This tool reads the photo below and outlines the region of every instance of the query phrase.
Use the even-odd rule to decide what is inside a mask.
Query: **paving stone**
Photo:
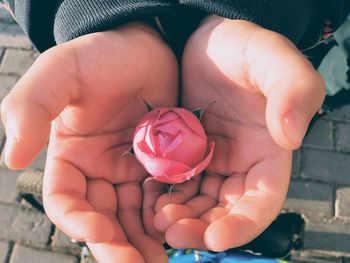
[[[1,102],[14,86],[18,80],[19,78],[13,75],[1,74],[0,75],[0,100]]]
[[[308,182],[296,180],[292,180],[290,185],[287,198],[285,202],[284,208],[289,211],[295,212],[310,213],[322,215],[333,216],[333,188],[328,185],[315,182]]]
[[[16,24],[11,24],[0,22],[0,46],[6,47],[10,47],[28,49],[32,49],[33,47],[27,36],[26,36],[21,28]]]
[[[329,255],[325,255],[320,253],[316,251],[304,250],[300,250],[302,251],[292,251],[292,257],[291,262],[296,263],[343,263],[341,257],[338,257]]]
[[[46,146],[35,160],[30,166],[30,168],[44,170],[46,161],[47,152],[47,148]]]
[[[344,263],[340,260],[342,259],[334,258],[301,258],[295,257],[297,258],[293,258],[292,261],[294,263]]]
[[[16,23],[14,19],[10,13],[4,8],[0,6],[0,22],[7,23]]]
[[[29,202],[24,199],[21,199],[20,202],[19,202],[22,207],[32,209],[30,208],[34,208],[33,207]]]
[[[0,122],[0,153],[2,150],[3,145],[4,147],[5,137],[5,130],[3,124],[2,126],[2,122]],[[0,159],[0,163],[1,165],[1,161]]]
[[[301,162],[301,177],[324,181],[333,183],[333,182],[346,185],[350,185],[350,177],[349,173],[350,169],[350,155],[341,153],[326,151],[321,151],[310,149],[305,149],[305,147],[302,151]]]
[[[292,167],[292,178],[296,178],[299,177],[300,168],[301,152],[302,151],[298,150],[293,152]]]
[[[350,124],[342,123],[337,123],[336,128],[335,136],[336,144],[336,148],[341,151],[350,152]]]
[[[97,261],[92,257],[94,256],[89,256],[87,257],[83,257],[81,258],[81,262],[79,263],[97,263]]]
[[[5,134],[5,130],[3,125],[1,121],[0,122],[0,154],[2,153],[3,148],[2,150],[3,146],[4,148],[5,139],[6,135]],[[0,166],[2,165],[2,160],[1,155],[0,155]]]
[[[0,220],[0,239],[4,239],[12,241],[20,242],[20,243],[41,248],[45,247],[49,240],[51,229],[52,224],[46,216],[45,214],[41,213],[36,210],[14,205],[0,203],[0,209],[1,213]]]
[[[303,146],[305,146],[324,149],[332,149],[333,145],[333,126],[332,122],[323,120],[324,119],[321,119],[316,122],[309,132],[305,138],[303,142]]]
[[[317,217],[319,218],[312,218],[306,219],[304,239],[304,247],[307,249],[314,249],[328,251],[335,251],[345,253],[350,253],[350,222],[343,221],[335,219],[324,219]]]
[[[44,174],[42,170],[37,170],[27,169],[22,173],[21,173],[17,179],[16,184],[16,188],[19,193],[24,194],[31,194],[40,199],[40,204],[41,202],[42,191],[43,185],[43,178]]]
[[[9,242],[0,241],[0,262],[6,262],[6,261],[8,254],[10,246]]]
[[[341,217],[346,217],[350,218],[350,189],[349,187],[345,187],[343,188],[337,189],[336,194],[336,201],[335,212],[336,216]]]
[[[17,178],[21,172],[22,171],[13,171],[3,167],[0,167],[0,190],[1,188],[0,195],[0,202],[10,203],[14,203],[15,202],[17,197],[16,188],[16,182]]]
[[[334,112],[329,113],[324,117],[325,119],[334,120],[346,121],[350,121],[350,104],[343,106],[341,109],[333,111]]]
[[[74,256],[67,255],[59,253],[49,251],[39,250],[32,248],[23,246],[16,244],[14,247],[10,261],[10,263],[26,263],[30,262],[41,263],[74,263],[78,262],[77,258]]]
[[[36,59],[36,53],[30,50],[8,49],[5,52],[0,68],[0,72],[5,73],[9,73],[13,74],[22,75],[26,72]]]
[[[71,254],[79,255],[81,251],[81,250],[80,246],[71,242],[69,237],[61,231],[60,230],[56,228],[55,231],[55,232],[52,238],[52,242],[51,244],[54,251],[57,251],[67,253],[73,253]]]

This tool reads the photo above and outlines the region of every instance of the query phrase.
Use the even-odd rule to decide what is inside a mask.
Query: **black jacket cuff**
[[[180,0],[181,4],[205,11],[210,14],[214,14],[231,19],[237,19],[246,20],[257,24],[263,27],[280,33],[289,38],[291,41],[300,46],[307,46],[312,44],[315,40],[319,38],[323,26],[321,14],[321,9],[319,0],[251,0],[252,1],[242,0]],[[308,35],[305,37],[306,31]]]
[[[174,0],[105,0],[72,0],[70,1],[64,1],[57,10],[54,26],[54,37],[57,43],[65,42],[85,34],[108,30],[126,22],[138,20],[149,19],[155,16],[160,16],[170,14],[172,13],[176,5]]]

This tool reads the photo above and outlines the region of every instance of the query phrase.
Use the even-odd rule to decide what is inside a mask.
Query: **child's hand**
[[[182,104],[189,109],[210,106],[204,114],[204,126],[210,139],[216,142],[213,160],[200,180],[176,186],[173,191],[171,202],[176,204],[168,204],[169,200],[165,195],[158,200],[155,224],[160,231],[165,232],[168,243],[176,248],[183,247],[202,249],[222,250],[243,245],[257,236],[270,224],[280,211],[286,195],[291,172],[292,149],[299,147],[312,117],[320,106],[324,98],[324,84],[321,78],[294,45],[282,36],[245,21],[234,21],[213,16],[207,19],[188,41],[183,58],[183,83]]]
[[[143,169],[131,155],[121,156],[132,146],[132,136],[136,123],[147,112],[140,95],[154,106],[175,106],[177,102],[178,70],[176,60],[171,51],[152,29],[141,23],[132,23],[115,30],[87,35],[55,47],[41,55],[30,70],[26,73],[3,102],[1,112],[6,129],[7,139],[5,154],[5,162],[11,168],[22,169],[31,162],[50,139],[44,182],[44,206],[49,217],[60,229],[73,238],[86,241],[95,257],[101,262],[166,262],[166,255],[160,241],[145,233],[151,232],[155,235],[151,225],[153,212],[147,212],[154,197],[149,192],[144,199],[141,186],[146,175]],[[146,213],[142,213],[143,200],[146,208]]]

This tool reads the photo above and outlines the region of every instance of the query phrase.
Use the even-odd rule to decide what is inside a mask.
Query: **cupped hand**
[[[206,19],[188,41],[184,52],[182,74],[183,78],[182,105],[187,108],[194,109],[209,106],[203,115],[203,124],[210,140],[216,142],[213,160],[203,175],[195,180],[174,187],[171,198],[166,195],[161,196],[155,207],[157,213],[154,221],[157,229],[165,233],[167,242],[175,248],[185,248],[208,249],[219,251],[243,245],[252,240],[272,222],[281,210],[287,192],[291,171],[292,149],[299,147],[312,117],[320,106],[324,98],[324,82],[310,64],[290,41],[279,34],[262,28],[250,22],[225,19],[213,16]]]
[[[176,105],[178,88],[177,62],[171,51],[154,30],[142,23],[131,23],[114,30],[86,35],[55,47],[43,53],[3,101],[1,111],[7,135],[5,151],[5,162],[10,168],[19,169],[28,165],[46,144],[49,138],[49,146],[45,170],[43,199],[46,212],[52,221],[70,237],[87,242],[96,259],[101,262],[165,262],[167,258],[162,245],[161,238],[152,227],[153,212],[150,208],[156,194],[161,190],[157,185],[142,187],[146,174],[144,170],[131,155],[125,154],[132,145],[132,134],[137,123],[147,111],[142,98],[155,107]],[[158,238],[151,238],[147,232],[151,232]]]

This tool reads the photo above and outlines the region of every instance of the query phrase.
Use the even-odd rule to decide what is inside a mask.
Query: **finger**
[[[45,210],[47,214],[54,224],[69,236],[77,240],[97,242],[106,242],[111,241],[114,236],[114,227],[109,218],[95,210],[85,198],[86,192],[86,181],[85,177],[80,170],[70,163],[61,159],[56,159],[48,158],[48,163],[46,168],[44,177],[43,198]],[[49,146],[48,156],[50,157],[51,154]]]
[[[167,213],[163,215],[162,222],[166,231],[167,242],[170,242],[177,247],[185,246],[187,248],[194,248],[203,249],[207,245],[203,245],[205,232],[206,228],[211,222],[215,221],[229,213],[229,209],[240,199],[244,192],[244,188],[246,176],[240,173],[227,178],[219,176],[212,175],[204,177],[201,187],[201,192],[203,194],[190,200],[182,207],[168,207],[177,205],[169,205],[163,208]],[[179,238],[187,235],[192,237],[191,238],[183,239]],[[218,203],[216,200],[220,200],[220,206],[214,206]],[[192,232],[192,228],[197,227],[195,231]],[[185,221],[182,219],[193,219]],[[175,211],[166,211],[171,209]],[[159,217],[163,214],[159,213]],[[174,237],[173,233],[177,233]],[[210,200],[215,200],[214,202]]]
[[[143,226],[142,219],[142,191],[141,186],[137,183],[127,183],[116,186],[116,190],[118,203],[118,218],[127,236],[129,241],[143,256],[146,262],[162,263],[167,261],[167,256],[163,247],[162,244],[157,241],[146,234]]]
[[[91,205],[95,211],[105,216],[110,219],[110,221],[114,226],[115,231],[114,234],[114,239],[123,240],[127,240],[126,236],[119,224],[116,217],[117,213],[117,199],[116,195],[115,190],[112,184],[104,180],[100,179],[94,179],[96,180],[89,179],[87,182],[86,199]]]
[[[204,195],[200,195],[190,200],[190,202],[185,204],[171,204],[167,205],[157,213],[154,219],[154,224],[157,230],[161,232],[166,232],[169,227],[178,221],[182,219],[197,218],[206,211],[210,209],[216,205],[217,201],[209,196]]]
[[[204,234],[209,224],[199,219],[182,219],[168,229],[166,233],[166,240],[168,244],[172,247],[176,249],[190,248],[200,250],[208,250],[208,249],[204,241]]]
[[[230,209],[239,201],[244,194],[245,189],[246,177],[246,173],[235,173],[226,179],[223,183],[220,188],[219,205],[207,211],[201,215],[200,219],[201,219],[208,223],[211,223],[228,214]]]
[[[163,243],[165,242],[164,237],[164,235],[157,230],[154,225],[155,209],[155,205],[160,196],[164,193],[165,189],[163,184],[158,182],[149,180],[149,181],[144,182],[142,186],[143,192],[143,222],[146,233],[154,238],[160,242]]]
[[[223,207],[218,206],[209,210],[200,217],[200,219],[210,224],[211,223],[228,214],[229,212],[229,210],[228,209]]]
[[[126,241],[118,241],[114,240],[106,243],[87,243],[90,250],[97,261],[101,263],[113,263],[126,262],[145,263],[145,261],[140,253]]]
[[[204,175],[200,188],[201,188],[199,195],[193,197],[183,204],[170,204],[166,205],[161,209],[157,213],[154,219],[154,225],[159,231],[164,232],[173,224],[181,219],[188,218],[197,218],[202,214],[216,205],[219,198],[219,191],[224,178],[220,176]]]
[[[247,174],[245,173],[235,173],[230,176],[226,178],[226,179],[222,184],[220,188],[219,201],[220,205],[225,208],[227,209],[231,209],[235,204],[235,203],[239,201],[240,199],[244,194],[245,190],[246,178]]]
[[[116,193],[113,186],[108,182],[104,180],[89,180],[87,183],[87,192],[86,196],[89,203],[91,204],[95,211],[104,215],[110,219],[110,221],[114,227],[114,236],[112,242],[102,243],[93,243],[89,242],[88,245],[95,258],[100,262],[132,262],[143,263],[144,260],[141,254],[129,243],[123,230],[116,219],[117,205]]]
[[[192,197],[196,195],[198,192],[200,184],[201,176],[196,176],[196,177],[192,179],[181,184],[176,185],[172,188],[170,194],[169,192],[162,195],[160,197],[157,202],[155,206],[155,211],[157,212],[163,207],[168,204],[179,204],[183,203],[188,200]]]
[[[1,116],[5,127],[7,138],[4,155],[5,162],[8,167],[15,169],[21,169],[31,163],[47,143],[50,130],[50,122],[58,116],[68,103],[77,97],[77,84],[74,75],[75,70],[72,65],[63,60],[59,54],[64,54],[66,50],[60,46],[61,53],[56,52],[57,48],[52,49],[41,55],[29,70],[20,80],[2,102],[1,107]]]
[[[163,233],[165,233],[168,228],[177,221],[178,221],[185,218],[195,218],[196,216],[196,210],[191,207],[185,205],[179,204],[169,204],[164,207],[155,215],[154,220],[154,225],[157,230]]]
[[[325,84],[321,77],[298,49],[290,42],[279,34],[262,29],[255,33],[251,42],[259,40],[259,45],[255,45],[247,53],[246,59],[252,82],[258,86],[267,99],[266,118],[268,127],[271,134],[276,143],[287,149],[294,149],[300,146],[309,124],[312,118],[320,108],[325,97]],[[261,43],[262,38],[266,40]]]
[[[93,206],[95,211],[105,214],[108,218],[114,219],[116,218],[117,208],[117,201],[116,196],[113,185],[105,180],[101,179],[88,179],[87,181],[86,198],[89,203]]]
[[[209,249],[216,251],[220,251],[246,244],[253,239],[259,234],[271,223],[281,210],[287,191],[289,182],[291,153],[286,152],[257,164],[249,171],[245,185],[245,194],[233,206],[227,215],[221,217],[210,224],[205,232],[204,237],[205,243]]]

